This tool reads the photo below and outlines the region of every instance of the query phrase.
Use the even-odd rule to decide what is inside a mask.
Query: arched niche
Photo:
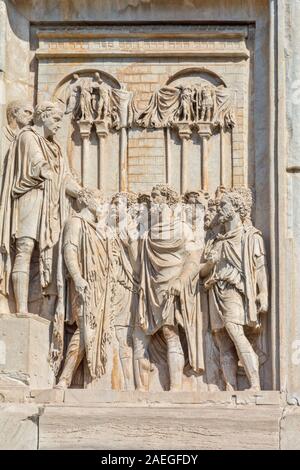
[[[207,83],[217,87],[222,86],[226,88],[228,87],[222,77],[207,68],[203,67],[191,67],[179,71],[172,75],[166,82],[166,86],[190,85],[195,84],[200,81],[207,82]]]
[[[123,128],[127,125],[128,106],[131,100],[131,94],[125,90],[114,76],[98,68],[87,68],[74,71],[66,76],[56,85],[53,95],[53,99],[61,104],[65,112],[62,129],[59,135],[60,142],[65,148],[71,169],[75,171],[84,186],[97,187],[107,192],[113,192],[119,190],[121,177],[120,170],[123,166],[120,159],[125,159],[123,148],[126,148],[126,133]]]

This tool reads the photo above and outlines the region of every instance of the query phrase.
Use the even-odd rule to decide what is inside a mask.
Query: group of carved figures
[[[169,374],[169,390],[182,390],[183,374],[200,376],[208,372],[205,329],[209,329],[219,356],[219,364],[226,390],[236,390],[238,365],[242,365],[252,390],[260,390],[259,355],[256,332],[260,327],[260,316],[268,311],[268,286],[265,251],[262,235],[251,223],[252,195],[248,188],[219,188],[213,198],[201,191],[189,191],[182,196],[165,184],[157,184],[149,194],[118,193],[109,198],[97,190],[83,188],[73,176],[54,137],[62,121],[63,113],[53,102],[42,102],[33,109],[23,103],[14,102],[8,107],[7,150],[2,173],[0,219],[1,255],[0,284],[2,296],[14,295],[16,312],[27,315],[30,265],[34,248],[38,248],[40,285],[44,297],[54,299],[55,311],[49,358],[58,381],[56,387],[67,388],[84,357],[92,380],[100,378],[106,372],[109,346],[115,337],[118,343],[125,389],[149,390],[149,379],[156,346],[158,355],[164,352]],[[72,337],[65,348],[65,324],[74,324]],[[204,327],[202,307],[204,301],[208,303],[209,323]]]
[[[103,120],[107,118],[107,116],[111,114],[110,103],[109,90],[103,82],[98,72],[96,71],[92,80],[88,77],[84,78],[79,76],[78,74],[74,74],[71,82],[69,86],[69,93],[66,114],[72,113],[77,121],[87,121],[91,123],[96,119]]]
[[[216,109],[216,96],[213,87],[207,85],[205,86],[193,86],[180,87],[180,93],[179,97],[180,103],[180,107],[176,116],[179,121],[205,121],[212,122],[214,113]]]

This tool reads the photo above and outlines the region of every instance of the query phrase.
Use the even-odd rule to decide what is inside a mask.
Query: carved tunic
[[[68,316],[71,322],[74,321],[79,325],[79,316],[83,317],[82,325],[83,329],[82,333],[84,337],[86,357],[92,378],[99,377],[104,373],[107,359],[106,354],[106,344],[110,337],[111,332],[110,303],[109,282],[110,284],[110,253],[108,240],[100,236],[96,230],[96,225],[89,221],[78,215],[69,219],[65,226],[63,240],[63,249],[65,253],[66,264],[70,265],[74,264],[80,270],[77,274],[86,280],[89,286],[89,292],[84,302],[80,304],[73,280],[70,278],[69,287],[69,296],[67,304],[69,311]],[[66,255],[66,246],[71,245],[74,249],[75,259],[70,258],[70,254]]]
[[[179,221],[171,224],[160,222],[153,226],[143,241],[141,255],[142,262],[141,275],[141,287],[139,311],[137,322],[148,335],[152,335],[165,325],[181,325],[185,331],[188,346],[189,362],[192,369],[198,372],[204,369],[203,357],[202,320],[198,276],[192,276],[183,287],[181,297],[167,296],[169,282],[181,276],[184,264],[190,253],[199,251],[199,246],[195,242],[192,230],[185,222]],[[199,254],[199,270],[200,268],[200,252]]]
[[[209,291],[211,327],[216,330],[224,327],[225,322],[232,322],[237,324],[246,325],[257,321],[256,294],[256,271],[265,266],[265,257],[263,241],[259,231],[252,226],[246,227],[242,226],[223,235],[218,235],[208,248],[218,250],[219,254],[219,260],[212,271],[205,283],[205,286]]]

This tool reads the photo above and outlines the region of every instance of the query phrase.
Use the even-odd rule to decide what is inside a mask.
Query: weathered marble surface
[[[20,406],[12,404],[0,404],[0,450],[36,450],[38,447],[38,431],[39,409],[36,405],[24,405]]]
[[[50,367],[48,359],[50,329],[51,327],[49,321],[35,315],[7,314],[0,314],[0,346],[1,350],[0,361],[0,385],[15,387],[48,388],[54,386],[54,375]]]
[[[258,407],[250,410],[237,408],[233,410],[216,406],[211,408],[204,408],[177,406],[140,408],[136,406],[128,408],[113,408],[109,406],[104,409],[93,409],[91,414],[91,409],[69,408],[59,408],[55,407],[47,408],[40,420],[40,449],[51,449],[55,448],[66,449],[103,449],[107,448],[114,449],[182,449],[186,448],[197,449],[278,449],[278,421],[280,417],[280,411],[271,407]]]
[[[213,191],[222,179],[221,168],[218,164],[221,146],[224,152],[225,169],[223,177],[227,181],[254,187],[257,200],[253,215],[254,223],[263,233],[270,272],[270,313],[264,328],[263,346],[267,346],[269,354],[261,369],[261,381],[266,389],[288,391],[288,403],[299,404],[300,389],[299,342],[300,333],[298,260],[300,255],[299,154],[299,2],[295,0],[281,0],[277,2],[266,0],[215,0],[180,0],[167,1],[145,0],[118,0],[101,3],[101,15],[98,0],[62,1],[54,7],[51,1],[0,0],[0,128],[6,127],[5,111],[8,103],[16,99],[49,99],[78,71],[84,76],[86,68],[104,71],[131,91],[138,85],[139,103],[144,110],[154,90],[159,90],[170,80],[177,86],[176,72],[204,65],[223,79],[236,93],[237,121],[232,140],[229,134],[209,136],[201,139],[201,145],[195,136],[191,138],[188,125],[174,131],[158,129],[153,140],[153,131],[129,129],[125,139],[125,128],[108,137],[106,125],[94,128],[90,146],[91,168],[95,168],[100,153],[100,172],[84,167],[86,181],[115,191],[118,186],[126,185],[138,191],[151,188],[156,182],[172,182],[177,189],[186,188],[187,181],[198,187],[208,185]],[[175,50],[176,60],[161,56],[149,61],[144,51],[135,50],[135,54],[119,57],[127,46],[116,48],[109,57],[94,51],[92,41],[78,53],[63,36],[52,49],[53,41],[41,36],[38,44],[39,24],[46,18],[57,23],[51,34],[57,39],[61,22],[110,21],[190,21],[224,21],[225,26],[232,21],[251,23],[244,38],[236,44],[235,58],[230,57],[233,41],[227,51],[229,59],[226,63],[203,55],[214,51],[210,44],[198,57],[187,57]],[[259,422],[261,441],[250,438],[253,448],[262,443],[269,447],[288,448],[299,446],[297,435],[299,429],[297,408],[288,406],[268,414],[259,406],[252,416],[261,413],[263,422]],[[23,401],[40,395],[42,402],[66,399],[75,403],[86,400],[79,391],[31,391],[26,387],[9,389],[6,373],[0,398],[6,401]],[[66,129],[71,130],[65,119],[59,138],[71,156],[74,167],[81,172],[81,136],[87,142],[84,124],[73,139]],[[56,413],[63,419],[64,408],[55,408],[44,423],[44,441],[46,447]],[[125,411],[120,418],[120,430],[134,425]],[[199,167],[200,146],[204,156],[209,148],[209,166]],[[247,419],[252,423],[251,411],[248,407],[241,421],[241,431]],[[1,297],[1,313],[15,308]],[[235,422],[238,409],[226,414],[231,425]],[[159,383],[159,370],[151,370],[155,388]],[[214,411],[208,410],[203,422],[212,423]],[[77,429],[78,423],[69,416],[66,420],[71,429]],[[180,166],[188,154],[189,160],[184,177]],[[41,383],[33,383],[36,388],[49,386],[42,373]],[[195,444],[196,423],[189,419]],[[223,440],[222,431],[215,422],[212,427]],[[102,438],[102,428],[92,419],[93,425]],[[14,371],[19,359],[13,359],[9,369]],[[28,374],[31,357],[21,371]],[[239,376],[240,386],[245,387],[245,377]],[[1,168],[5,150],[1,142]],[[271,423],[271,434],[264,428],[267,422]],[[161,417],[163,424],[167,419],[168,409]],[[164,157],[171,154],[173,158],[173,165]],[[112,349],[117,355],[118,345],[116,340]],[[194,389],[195,384],[185,383],[186,388]],[[214,436],[208,436],[209,446],[213,444]],[[95,403],[96,399],[92,392],[88,399]],[[17,437],[17,446],[34,444],[23,444]],[[246,400],[239,393],[236,400]],[[28,356],[21,348],[20,356]],[[278,73],[278,64],[285,73]],[[119,152],[122,158],[119,172]],[[83,436],[84,446],[90,446]],[[111,159],[102,161],[105,154]],[[117,376],[119,387],[124,386]],[[223,391],[225,402],[229,397]],[[225,435],[224,446],[229,445]],[[49,438],[50,447],[55,438]],[[189,45],[182,48],[190,52]],[[147,426],[144,435],[149,435]],[[36,25],[30,29],[30,22]],[[99,443],[91,440],[93,446]]]

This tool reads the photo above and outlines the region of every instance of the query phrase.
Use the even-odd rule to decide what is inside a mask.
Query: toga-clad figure
[[[110,227],[113,230],[111,239],[113,260],[114,264],[114,275],[116,283],[112,301],[114,313],[114,321],[116,337],[118,341],[119,351],[119,356],[122,368],[124,381],[124,387],[127,391],[134,389],[133,359],[133,332],[138,304],[139,281],[138,280],[138,240],[136,223],[131,216],[128,210],[129,206],[134,203],[133,193],[118,193],[113,196],[110,211],[110,223],[116,227]]]
[[[135,359],[143,361],[145,368],[146,354],[142,355],[142,347],[141,332],[148,338],[162,329],[167,345],[167,359],[170,377],[170,390],[175,391],[181,390],[185,360],[180,334],[180,329],[185,336],[187,345],[187,360],[189,368],[197,374],[203,372],[204,365],[203,358],[202,329],[202,321],[199,286],[198,280],[200,268],[200,260],[201,252],[198,245],[195,241],[192,229],[182,219],[182,215],[176,215],[172,207],[179,199],[177,193],[166,185],[158,185],[153,188],[151,196],[157,213],[157,219],[152,221],[151,228],[143,240],[141,249],[140,300],[137,322],[136,336],[140,342],[135,341]]]
[[[46,293],[56,274],[56,258],[53,251],[57,245],[62,227],[68,213],[68,201],[66,195],[76,198],[81,188],[69,173],[68,167],[59,146],[54,140],[54,136],[60,127],[63,115],[62,111],[53,102],[44,102],[34,108],[34,125],[24,127],[11,147],[8,157],[9,165],[3,179],[0,213],[0,244],[1,248],[0,283],[1,291],[7,295],[9,290],[9,278],[11,273],[13,284],[17,312],[28,313],[28,295],[30,263],[35,244],[39,245],[40,275],[42,291]],[[15,242],[15,259],[12,267],[11,243]]]
[[[221,359],[221,364],[227,390],[237,390],[237,355],[244,368],[252,390],[260,390],[259,365],[258,357],[245,333],[245,326],[255,328],[259,323],[259,315],[268,311],[268,288],[265,251],[262,237],[260,231],[253,227],[248,217],[252,209],[248,207],[242,192],[238,190],[232,190],[223,192],[218,204],[218,212],[219,222],[224,225],[225,233],[217,235],[207,242],[206,255],[207,262],[201,270],[201,276],[206,277],[205,286],[209,292],[209,301],[210,321],[212,330],[217,336]],[[226,334],[220,334],[224,329]]]
[[[70,386],[73,376],[84,357],[86,358],[91,379],[100,378],[105,372],[107,357],[106,347],[111,337],[110,287],[111,255],[109,242],[104,232],[97,227],[97,219],[101,205],[100,201],[96,199],[97,195],[90,191],[84,189],[77,199],[79,212],[70,217],[66,223],[62,238],[62,252],[66,268],[67,288],[64,292],[64,280],[59,287],[60,300],[57,307],[50,351],[50,361],[57,376],[63,359],[64,325],[65,319],[70,324],[75,324],[76,328],[68,346],[64,365],[57,388],[66,388]]]

